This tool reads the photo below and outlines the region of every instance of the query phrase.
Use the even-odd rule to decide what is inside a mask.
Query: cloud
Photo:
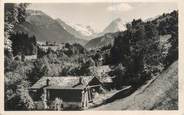
[[[107,8],[108,11],[128,11],[133,9],[133,8],[130,4],[126,3],[122,3],[118,4],[114,4],[108,7]]]

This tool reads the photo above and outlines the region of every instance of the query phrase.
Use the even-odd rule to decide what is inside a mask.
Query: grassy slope
[[[151,80],[146,84],[136,91],[131,95],[125,98],[117,100],[111,103],[106,104],[96,108],[93,109],[98,110],[150,110],[154,109],[159,110],[171,110],[175,109],[174,110],[178,109],[178,62],[176,61],[166,70],[159,76],[156,78]]]

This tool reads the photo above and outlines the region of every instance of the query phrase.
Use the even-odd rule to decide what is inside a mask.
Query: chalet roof
[[[100,82],[105,83],[112,83],[113,81],[111,77],[107,76],[108,77],[102,77],[100,80]]]
[[[46,86],[47,78],[49,81],[49,86],[46,87],[49,88],[53,88],[55,89],[64,88],[71,89],[69,88],[76,89],[74,88],[78,89],[76,88],[80,89],[86,87],[90,81],[95,77],[91,76],[77,76],[78,77],[74,76],[76,77],[72,76],[62,76],[58,77],[43,77],[34,84],[31,88],[32,89],[39,89],[45,86]],[[82,78],[81,82],[83,83],[81,84],[79,84],[79,81],[80,77]]]

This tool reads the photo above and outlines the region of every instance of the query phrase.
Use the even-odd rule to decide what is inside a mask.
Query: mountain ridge
[[[126,30],[125,24],[123,23],[121,18],[116,18],[118,19],[113,20],[104,30],[96,35],[96,38],[92,39],[86,43],[85,47],[88,49],[94,49],[102,47],[106,45],[113,44],[114,40],[114,37],[113,37],[117,32],[121,32],[125,30]]]
[[[120,31],[122,31],[126,30],[126,28],[121,18],[118,18],[114,20],[103,30],[103,33],[112,33]]]
[[[18,25],[17,25],[15,30],[19,32],[23,32],[33,35],[35,35],[38,41],[53,41],[63,43],[69,42],[70,43],[79,43],[83,45],[86,43],[86,40],[81,39],[74,36],[66,31],[57,21],[53,19],[49,16],[43,12],[41,11],[37,11],[29,10],[28,13],[29,14],[25,22]]]
[[[73,24],[65,22],[59,18],[57,18],[56,21],[59,22],[60,25],[63,26],[66,31],[78,38],[80,38],[86,40],[91,40],[94,36],[96,34],[94,30],[95,29],[93,29],[89,26],[84,26],[80,24]]]

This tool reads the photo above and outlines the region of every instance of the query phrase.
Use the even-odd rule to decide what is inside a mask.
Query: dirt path
[[[175,62],[166,70],[159,76],[151,80],[146,84],[129,96],[114,101],[110,101],[110,102],[106,104],[89,110],[150,110],[154,109],[163,110],[161,109],[168,110],[174,110],[178,109],[178,62]]]
[[[117,99],[123,98],[128,96],[129,95],[133,92],[133,90],[131,86],[127,86],[122,89],[120,90],[114,90],[107,93],[103,95],[99,96],[99,98],[95,100],[94,101],[92,105],[91,104],[89,108],[93,108],[98,107],[105,104],[109,103]]]

